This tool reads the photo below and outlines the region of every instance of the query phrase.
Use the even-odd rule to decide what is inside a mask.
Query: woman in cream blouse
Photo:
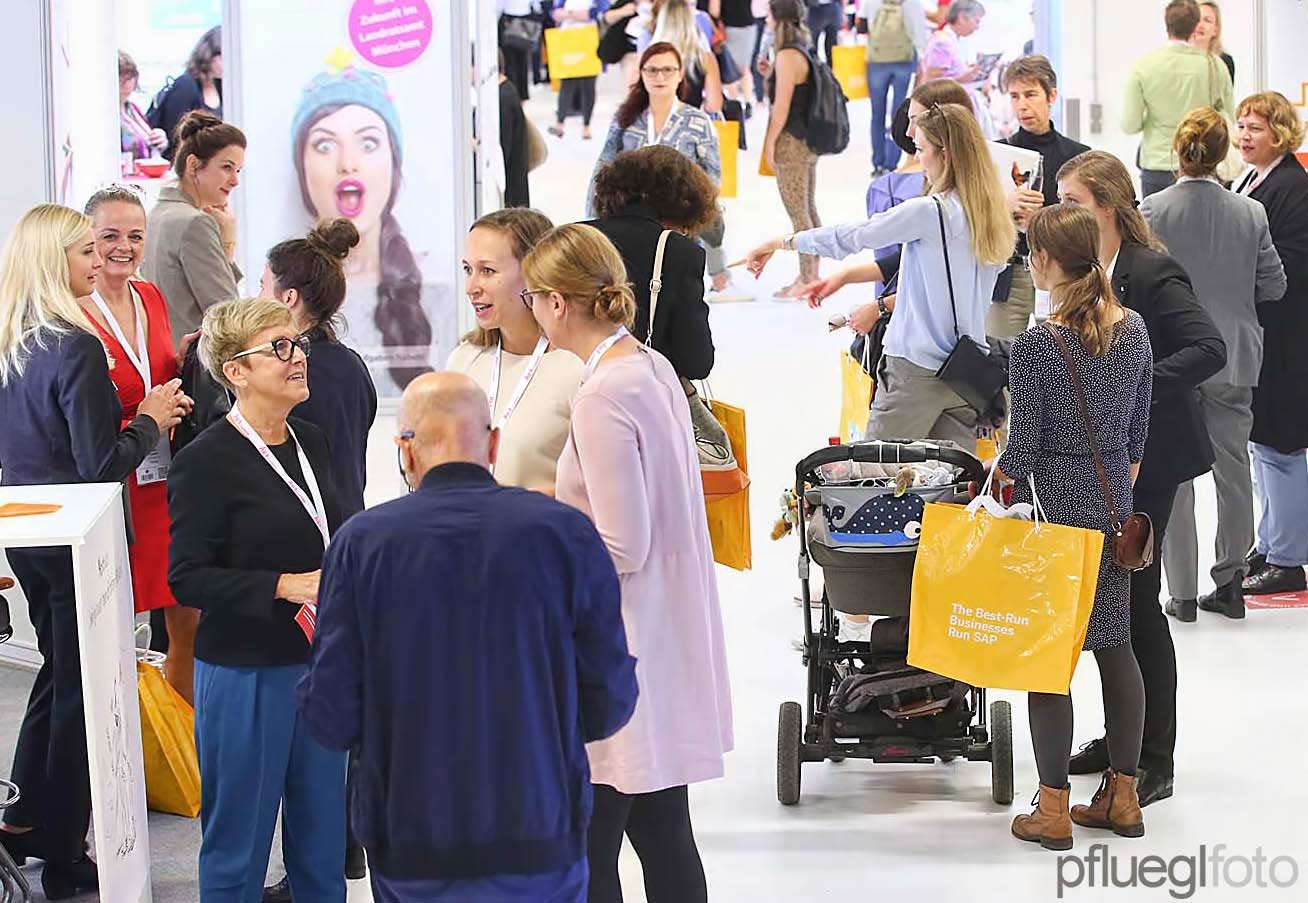
[[[520,264],[537,240],[552,228],[551,222],[540,212],[524,208],[509,208],[486,215],[474,223],[467,238],[463,263],[466,292],[479,324],[452,352],[447,369],[467,374],[485,390],[490,400],[494,424],[503,433],[494,477],[502,484],[553,492],[557,462],[568,436],[571,404],[580,382],[582,363],[570,350],[550,350],[533,316],[528,300],[522,297],[525,286]]]

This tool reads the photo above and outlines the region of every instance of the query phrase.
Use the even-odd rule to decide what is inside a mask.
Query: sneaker
[[[1305,573],[1303,567],[1285,568],[1267,563],[1261,571],[1244,578],[1241,587],[1242,595],[1266,595],[1280,593],[1291,593],[1304,591],[1308,586],[1305,579]]]
[[[751,301],[755,300],[755,295],[741,288],[729,281],[722,290],[710,290],[705,299],[713,303],[735,303]]]

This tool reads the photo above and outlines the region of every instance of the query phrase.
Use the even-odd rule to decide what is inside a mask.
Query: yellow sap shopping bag
[[[706,499],[706,511],[715,560],[719,563],[738,570],[746,570],[752,567],[752,545],[750,528],[749,489],[748,484],[731,495]],[[744,409],[713,400],[710,404],[711,411],[727,432],[739,468],[748,475],[747,447]]]
[[[546,49],[551,82],[555,84],[562,79],[597,76],[602,72],[602,64],[597,55],[599,38],[597,26],[593,25],[562,28],[550,28],[545,30]]]
[[[841,351],[841,372],[842,388],[840,429],[839,433],[842,443],[847,444],[864,440],[874,388],[874,382],[867,374],[858,360],[854,359],[847,351]]]
[[[194,736],[194,715],[192,707],[165,681],[163,676],[154,666],[138,661],[138,687],[142,734],[147,803],[151,810],[194,818],[199,814],[201,802],[200,779]]]
[[[866,49],[863,45],[854,45],[841,45],[831,48],[831,60],[832,70],[848,100],[869,98],[866,64]]]
[[[740,124],[736,121],[714,120],[714,124],[717,134],[722,174],[719,195],[724,198],[733,198],[737,197],[738,173],[739,139]]]
[[[912,585],[908,664],[980,687],[1066,694],[1084,641],[1097,583],[1105,535],[1097,531],[997,517],[982,509],[973,514],[960,505],[927,504]]]

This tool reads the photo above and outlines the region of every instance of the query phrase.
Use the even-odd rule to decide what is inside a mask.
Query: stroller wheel
[[[995,701],[990,704],[992,783],[992,798],[997,804],[1008,805],[1012,803],[1014,792],[1012,730],[1012,717],[1010,704],[1006,701]]]
[[[793,805],[799,802],[801,787],[803,713],[799,704],[794,702],[783,702],[779,712],[777,762],[777,798],[782,805]]]

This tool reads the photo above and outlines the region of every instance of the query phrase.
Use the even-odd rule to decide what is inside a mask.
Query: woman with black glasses
[[[235,398],[231,412],[177,453],[168,482],[171,537],[169,584],[180,604],[201,609],[195,645],[195,728],[202,782],[200,900],[259,901],[278,810],[283,812],[284,859],[295,899],[344,902],[345,756],[320,746],[299,724],[295,688],[306,670],[311,648],[321,563],[329,538],[343,520],[325,435],[309,422],[288,416],[310,396],[307,375],[310,340],[296,331],[288,305],[270,298],[225,302],[206,310],[198,349],[202,363]]]

